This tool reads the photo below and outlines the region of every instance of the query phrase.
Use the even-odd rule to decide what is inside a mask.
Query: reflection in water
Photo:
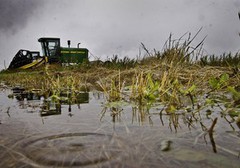
[[[73,114],[71,113],[72,109],[72,105],[74,105],[76,104],[80,110],[80,104],[89,103],[89,93],[87,92],[81,92],[74,95],[68,94],[61,94],[61,95],[60,99],[53,99],[51,98],[45,99],[41,107],[41,110],[40,115],[42,116],[57,115],[61,114],[61,109],[62,105],[68,105],[68,110],[69,114],[67,114],[71,117]]]
[[[15,95],[14,93],[15,97],[18,101],[31,100],[40,100],[42,96],[43,95],[41,95],[37,93],[15,93]]]
[[[176,133],[178,129],[181,128],[179,122],[179,115],[177,114],[170,114],[169,117],[169,127],[172,132],[174,130],[172,129],[173,127]]]
[[[42,117],[52,115],[60,115],[61,111],[62,105],[68,105],[68,108],[69,116],[72,116],[71,111],[72,105],[77,105],[80,110],[80,104],[89,103],[89,93],[87,92],[80,92],[76,94],[72,95],[73,94],[66,94],[62,93],[59,98],[51,97],[47,97],[44,95],[42,95],[38,92],[24,92],[24,90],[20,89],[15,89],[13,93],[13,97],[17,100],[19,101],[19,105],[22,109],[26,109],[30,107],[31,107],[34,112],[35,108],[40,107],[40,116]],[[34,101],[38,100],[36,105],[33,101]]]
[[[204,140],[207,145],[207,143],[206,136],[208,133],[212,147],[214,153],[217,153],[216,144],[213,136],[214,128],[217,122],[217,119],[219,118],[215,118],[212,123],[209,129],[206,130],[196,137],[194,144],[196,144],[199,138],[203,135],[204,135]]]
[[[139,105],[138,106],[132,107],[132,123],[134,123],[134,121],[139,122],[137,123],[141,124],[145,123],[148,119],[149,124],[152,125],[153,125],[153,123],[151,119],[151,116],[148,109],[146,107]]]
[[[113,107],[109,108],[109,109],[111,112],[110,116],[112,117],[112,121],[113,123],[117,122],[121,122],[121,113],[123,110],[122,108],[118,107]],[[103,119],[107,111],[108,111],[108,107],[104,107],[101,112],[101,116],[100,121]]]
[[[214,128],[217,122],[218,117],[217,119],[216,117],[213,121],[213,122],[211,126],[208,130],[209,138],[210,138],[210,142],[211,142],[214,153],[217,153],[216,146],[213,136],[213,134]]]
[[[61,104],[55,101],[50,100],[52,99],[46,99],[48,100],[44,100],[43,104],[39,107],[41,107],[40,115],[41,117],[46,116],[53,115],[57,115],[61,114]]]
[[[217,153],[217,151],[215,141],[213,136],[213,132],[208,132],[211,144],[212,144],[213,152],[216,153]],[[206,143],[207,143],[207,142],[206,141]]]

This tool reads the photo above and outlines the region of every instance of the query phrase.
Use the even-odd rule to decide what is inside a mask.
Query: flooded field
[[[106,104],[103,93],[98,92],[82,93],[74,103],[63,103],[59,106],[50,101],[46,101],[46,98],[32,94],[13,94],[11,89],[2,89],[0,92],[0,141],[0,167],[124,167],[129,168],[136,167],[155,167],[172,168],[183,167],[187,168],[200,167],[227,167],[240,168],[240,129],[234,119],[228,115],[223,115],[221,108],[214,107],[210,110],[206,108],[197,113],[189,111],[181,111],[171,114],[163,113],[164,106],[160,104],[155,105],[148,110],[130,103]]]

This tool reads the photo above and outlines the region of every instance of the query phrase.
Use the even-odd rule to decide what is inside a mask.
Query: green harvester
[[[70,64],[79,64],[88,61],[88,49],[84,48],[79,48],[79,42],[77,48],[72,48],[70,47],[71,43],[69,39],[67,42],[69,47],[61,47],[60,44],[60,38],[48,38],[44,37],[37,40],[41,43],[43,56],[40,56],[40,52],[36,51],[23,50],[23,49],[19,50],[15,56],[10,64],[8,69],[23,69],[34,68],[46,63],[51,63]]]

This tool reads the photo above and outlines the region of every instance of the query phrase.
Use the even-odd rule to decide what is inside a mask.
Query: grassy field
[[[206,56],[202,54],[202,50],[203,40],[195,47],[190,46],[195,37],[182,41],[182,39],[172,40],[171,34],[166,42],[163,52],[156,51],[150,52],[142,43],[142,47],[146,54],[143,58],[139,59],[121,58],[114,56],[106,61],[97,60],[91,62],[87,62],[77,65],[64,67],[58,64],[48,64],[37,69],[21,70],[9,71],[5,70],[0,73],[0,81],[10,86],[20,86],[25,88],[29,91],[34,90],[40,90],[44,94],[49,96],[54,95],[59,96],[61,92],[68,91],[72,93],[76,93],[80,91],[103,91],[108,102],[125,101],[131,101],[138,102],[139,105],[150,106],[158,101],[167,105],[166,112],[172,112],[184,107],[185,108],[200,106],[200,104],[211,105],[211,104],[218,105],[220,104],[226,106],[235,116],[239,116],[240,92],[240,67],[239,63],[240,57],[238,53],[234,55],[230,53],[219,56]],[[191,104],[184,104],[187,98]]]
[[[96,90],[103,89],[99,84],[100,81],[105,83],[106,87],[111,85],[113,79],[116,83],[123,82],[127,86],[133,85],[140,76],[145,79],[149,74],[154,82],[158,82],[167,87],[175,81],[184,86],[196,85],[198,89],[208,90],[211,89],[209,82],[212,78],[218,79],[223,75],[228,75],[228,85],[239,87],[239,59],[240,61],[239,55],[233,57],[228,54],[226,59],[219,57],[211,56],[209,61],[204,57],[204,61],[200,60],[194,62],[178,60],[178,55],[170,55],[173,53],[169,53],[169,58],[159,58],[158,55],[150,56],[146,57],[141,60],[119,59],[114,55],[114,59],[107,62],[97,61],[66,67],[61,66],[57,64],[49,64],[43,67],[37,69],[19,70],[12,71],[4,70],[0,72],[0,80],[11,86],[21,86],[31,90],[32,89],[41,89],[46,91],[58,87],[70,87],[79,90]],[[229,59],[236,60],[228,63]]]
[[[70,87],[77,90],[95,90],[104,89],[99,84],[99,82],[104,82],[105,87],[109,87],[113,80],[118,83],[123,81],[126,87],[134,84],[141,74],[141,78],[145,78],[150,75],[153,81],[161,83],[161,85],[167,88],[175,81],[184,86],[187,87],[194,84],[198,89],[207,91],[212,89],[208,82],[213,78],[217,80],[223,75],[228,75],[228,85],[239,88],[240,54],[237,53],[234,55],[230,53],[217,56],[213,55],[209,56],[202,55],[200,51],[195,48],[191,50],[189,45],[186,41],[180,45],[179,42],[172,42],[166,46],[163,52],[156,52],[150,53],[142,43],[142,48],[146,51],[146,55],[140,59],[120,58],[116,55],[104,62],[100,60],[82,63],[82,64],[65,67],[58,64],[48,64],[37,69],[19,70],[12,71],[4,70],[0,72],[0,80],[11,86],[21,86],[31,90],[32,89],[40,89],[44,91],[50,90],[54,88],[61,87],[65,88]]]

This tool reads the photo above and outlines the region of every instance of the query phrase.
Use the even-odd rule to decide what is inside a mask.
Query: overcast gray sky
[[[133,58],[137,57],[141,42],[150,50],[154,49],[161,50],[170,33],[172,33],[174,38],[178,38],[187,32],[196,33],[202,26],[202,30],[195,42],[196,43],[200,42],[205,35],[207,37],[204,43],[204,47],[206,54],[221,54],[225,52],[231,52],[236,53],[240,48],[240,38],[238,34],[240,31],[240,21],[237,14],[240,10],[240,0],[140,0],[0,0],[0,69],[4,68],[4,60],[7,67],[12,59],[19,49],[37,50],[41,50],[40,45],[37,39],[41,37],[57,37],[61,38],[61,46],[67,46],[67,40],[71,40],[74,47],[80,42],[82,47],[87,47],[92,54],[104,60],[107,56],[111,58],[114,53],[121,57],[126,56]]]

